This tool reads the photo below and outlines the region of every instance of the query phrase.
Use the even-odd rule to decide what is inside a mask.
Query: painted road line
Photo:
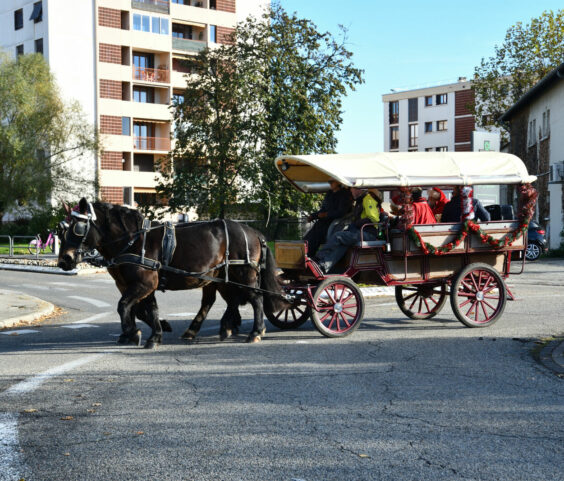
[[[82,302],[85,302],[93,305],[97,307],[110,307],[112,306],[108,303],[104,301],[99,301],[101,300],[80,296],[66,296],[69,298],[76,299]]]
[[[194,312],[184,312],[180,313],[175,313],[166,315],[165,317],[184,317],[196,315],[196,313]]]
[[[8,481],[22,479],[26,477],[26,469],[23,462],[19,444],[17,424],[18,420],[18,416],[13,413],[0,413],[0,481]]]
[[[78,359],[50,369],[22,381],[10,387],[4,391],[3,395],[21,395],[32,391],[36,389],[45,382],[68,371],[94,361],[104,356],[109,353],[102,353],[84,357]]]
[[[62,328],[75,329],[90,328],[95,327],[93,328],[101,327],[96,325],[90,324],[80,323],[82,324],[77,324],[65,325],[61,326]]]
[[[86,324],[94,322],[100,319],[113,313],[109,312],[105,312],[103,313],[99,313],[86,318],[81,320],[75,321],[71,324]]]
[[[2,331],[0,334],[7,335],[22,335],[36,333],[41,332],[37,330],[26,329],[22,329],[20,330]]]

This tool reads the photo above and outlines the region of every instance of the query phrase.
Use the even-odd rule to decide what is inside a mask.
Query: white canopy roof
[[[279,156],[274,163],[282,175],[298,189],[304,192],[327,191],[327,182],[331,177],[346,186],[389,188],[418,186],[422,187],[433,186],[512,184],[530,183],[536,181],[536,176],[529,175],[525,166],[519,158],[511,154],[492,152],[400,152],[396,153],[343,154]]]

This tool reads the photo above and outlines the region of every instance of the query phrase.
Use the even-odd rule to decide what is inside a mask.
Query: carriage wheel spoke
[[[485,300],[481,302],[484,302],[482,303],[488,306],[490,308],[495,311],[496,309],[497,308],[493,306],[486,301]]]
[[[430,308],[428,303],[427,300],[428,299],[423,299],[424,301],[424,303],[427,309],[427,313],[431,312],[431,308]]]
[[[488,312],[487,314],[485,303],[482,302],[481,304],[482,310],[484,314],[484,321],[487,321],[489,317]]]
[[[414,293],[409,295],[403,298],[404,302],[418,295],[418,292],[416,292]]]
[[[478,292],[480,290],[477,283],[476,282],[475,274],[473,272],[469,274],[469,276],[471,280],[475,290],[475,292]]]
[[[330,314],[331,316],[331,311],[327,311],[324,316],[319,320],[322,322],[324,322],[327,318]]]
[[[475,291],[472,286],[471,286],[467,284],[466,279],[461,282],[461,286],[468,292],[475,292]]]
[[[466,317],[469,317],[469,315],[472,310],[475,306],[477,302],[478,301],[473,301],[470,306],[469,308],[466,312]],[[470,302],[469,300],[468,302]],[[460,307],[462,307],[461,305]]]
[[[417,297],[419,296],[415,297],[413,301],[409,307],[409,310],[413,310],[413,306],[414,306],[416,302],[419,297]]]
[[[423,297],[420,296],[419,298],[418,313],[421,313]]]
[[[345,317],[343,314],[344,313],[341,313],[341,317],[347,328],[350,328],[351,324]]]

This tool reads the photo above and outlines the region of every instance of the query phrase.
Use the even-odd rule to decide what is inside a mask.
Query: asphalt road
[[[305,481],[350,480],[564,480],[564,380],[534,361],[532,353],[540,339],[564,333],[564,261],[529,264],[527,274],[509,279],[518,301],[508,303],[502,319],[487,329],[468,329],[455,320],[448,303],[435,320],[419,321],[405,319],[390,296],[368,300],[364,324],[348,339],[325,339],[308,323],[298,330],[281,332],[270,326],[262,343],[250,345],[243,342],[251,325],[251,308],[242,308],[244,333],[221,344],[216,333],[224,305],[219,299],[198,341],[188,344],[178,338],[199,306],[200,291],[158,294],[161,316],[171,322],[174,332],[165,335],[165,344],[154,351],[115,345],[120,329],[116,309],[118,294],[107,275],[72,277],[0,271],[0,288],[17,289],[53,302],[62,309],[60,315],[38,326],[0,332],[0,480],[258,480]]]

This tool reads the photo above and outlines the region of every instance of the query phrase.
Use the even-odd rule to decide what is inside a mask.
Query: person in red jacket
[[[432,224],[436,223],[436,219],[430,207],[425,198],[422,197],[422,189],[418,187],[412,189],[411,193],[412,195],[412,203],[414,216],[413,220],[413,224]]]
[[[441,217],[444,207],[448,201],[443,191],[436,187],[427,190],[428,197],[427,201],[437,221],[440,222]]]

